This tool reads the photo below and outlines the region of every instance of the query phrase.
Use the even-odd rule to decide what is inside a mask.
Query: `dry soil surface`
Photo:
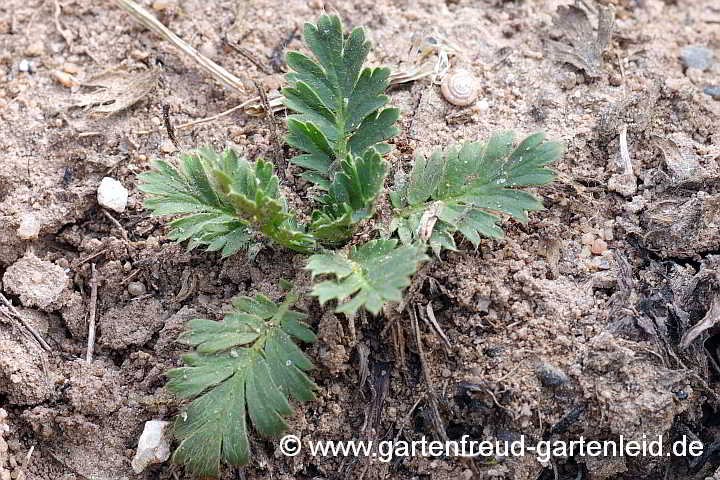
[[[222,478],[575,479],[718,479],[720,350],[715,303],[720,293],[720,103],[709,94],[720,85],[720,5],[715,1],[612,0],[617,20],[610,44],[593,69],[557,61],[552,41],[568,44],[571,39],[555,22],[559,1],[383,0],[374,1],[216,0],[142,1],[175,33],[244,80],[244,92],[220,86],[170,44],[138,24],[109,0],[6,0],[0,4],[0,274],[3,292],[18,312],[0,306],[0,450],[0,479],[179,479],[187,474],[167,461],[136,476],[129,465],[145,420],[173,418],[180,405],[164,387],[166,369],[179,365],[184,347],[175,342],[186,320],[195,317],[218,318],[234,295],[262,293],[278,299],[280,278],[308,286],[304,257],[266,245],[250,263],[242,252],[228,259],[169,243],[164,221],[149,216],[135,180],[153,158],[172,159],[178,154],[162,126],[164,105],[175,125],[215,115],[255,96],[254,80],[271,90],[282,84],[282,48],[301,49],[301,25],[327,11],[339,14],[347,26],[367,26],[374,42],[370,63],[408,70],[412,39],[438,39],[457,48],[450,56],[450,68],[467,68],[480,80],[481,100],[465,109],[447,104],[429,77],[392,89],[391,102],[402,110],[401,132],[389,157],[393,170],[408,169],[414,156],[458,141],[482,139],[499,130],[540,131],[567,144],[567,153],[555,166],[559,180],[535,191],[547,207],[524,224],[507,222],[507,241],[484,241],[476,251],[468,244],[425,265],[407,296],[421,333],[419,350],[409,311],[348,319],[306,297],[298,307],[309,313],[320,340],[306,349],[318,368],[312,374],[320,387],[318,400],[298,408],[289,430],[305,440],[440,439],[513,440],[636,439],[662,435],[666,444],[682,436],[703,441],[707,454],[701,457],[559,457],[544,466],[533,457],[394,458],[389,462],[359,458],[282,457],[274,440],[255,440],[253,463],[241,471],[227,468]],[[278,154],[267,120],[241,112],[178,132],[179,149],[235,147],[250,159]],[[90,83],[132,79],[149,85],[141,99],[117,113],[102,115],[92,103]],[[119,180],[130,192],[127,211],[107,214],[97,204],[96,189],[105,175]],[[97,281],[97,338],[93,362],[85,362],[93,264]],[[286,191],[297,208],[308,210],[304,187],[291,167]],[[45,351],[20,323],[18,315],[49,344]],[[262,70],[224,42],[252,51]],[[446,344],[427,320],[429,309],[448,338]],[[598,7],[588,0],[591,25],[597,25]],[[124,99],[121,91],[106,94],[116,104]]]

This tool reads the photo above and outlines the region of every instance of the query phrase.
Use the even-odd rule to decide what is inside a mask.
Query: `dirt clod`
[[[132,346],[141,346],[151,339],[152,335],[163,327],[165,315],[160,302],[154,299],[148,299],[143,302],[134,302],[122,307],[113,307],[106,311],[100,318],[99,325],[101,333],[98,339],[99,343],[113,349],[119,350]]]
[[[13,338],[7,333],[0,331],[0,377],[0,395],[6,395],[10,403],[18,405],[36,405],[46,400],[51,396],[52,390],[51,382],[43,369],[43,363],[47,361],[46,354],[37,346],[28,352],[27,343],[17,338]]]
[[[19,295],[21,303],[27,307],[37,307],[46,311],[53,311],[61,307],[64,302],[64,293],[69,283],[69,277],[59,265],[39,259],[31,251],[8,268],[3,277],[3,283],[6,290],[12,294]]]

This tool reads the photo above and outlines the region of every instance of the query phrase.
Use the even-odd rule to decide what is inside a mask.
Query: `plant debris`
[[[141,73],[110,70],[97,75],[82,85],[90,87],[98,87],[94,92],[78,95],[72,106],[79,107],[92,107],[93,112],[100,114],[113,114],[129,108],[150,93],[156,83],[158,77],[157,72],[153,70]]]
[[[552,40],[546,40],[551,55],[559,62],[569,63],[579,69],[584,71],[591,77],[600,77],[602,61],[602,53],[608,48],[614,25],[614,9],[611,7],[599,8],[597,33],[595,36],[586,11],[577,5],[559,6],[557,10],[557,15],[554,19],[554,25],[565,37],[568,44]]]

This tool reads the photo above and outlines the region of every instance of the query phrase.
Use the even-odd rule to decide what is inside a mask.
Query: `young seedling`
[[[387,301],[402,301],[402,294],[430,249],[438,255],[442,249],[456,250],[455,233],[460,233],[477,248],[481,237],[502,238],[501,215],[527,221],[527,212],[543,208],[538,198],[517,188],[551,182],[555,174],[545,166],[562,155],[562,146],[535,133],[514,147],[512,133],[495,134],[488,142],[468,143],[437,152],[428,159],[418,156],[406,182],[398,181],[390,194],[393,212],[389,238],[376,239],[341,250],[352,238],[358,223],[372,221],[378,196],[382,195],[389,164],[381,157],[391,149],[387,141],[397,134],[398,109],[387,108],[388,68],[362,68],[370,48],[360,27],[346,34],[338,17],[322,16],[316,24],[305,24],[305,40],[314,57],[289,52],[289,87],[283,90],[285,106],[296,113],[289,118],[287,143],[303,152],[290,161],[304,169],[303,176],[313,184],[315,209],[307,226],[298,222],[282,194],[272,164],[261,159],[250,163],[229,149],[221,154],[202,149],[182,156],[180,168],[158,161],[141,179],[141,189],[152,196],[146,203],[155,215],[181,215],[170,223],[172,239],[230,255],[249,245],[259,234],[279,246],[311,255],[307,264],[315,283],[311,292],[322,304],[335,299],[337,312],[350,314],[364,308],[376,315]],[[248,424],[263,436],[279,435],[286,427],[283,417],[291,414],[288,395],[301,402],[312,399],[315,386],[305,373],[312,365],[292,340],[314,341],[314,334],[301,322],[306,315],[289,310],[296,297],[290,294],[280,306],[261,296],[234,301],[235,310],[221,322],[194,319],[181,339],[196,349],[184,359],[187,366],[169,372],[169,388],[190,402],[175,422],[175,434],[180,443],[173,458],[195,473],[217,476],[222,463],[245,465],[250,460]]]

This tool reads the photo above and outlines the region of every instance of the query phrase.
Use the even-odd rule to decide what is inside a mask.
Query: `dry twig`
[[[94,253],[93,253],[88,256],[84,258],[79,260],[73,264],[72,264],[70,268],[74,270],[75,270],[79,267],[85,263],[98,257],[106,253],[108,249],[103,249],[99,251]]]
[[[51,348],[36,329],[31,325],[27,322],[23,318],[18,311],[6,297],[0,292],[0,299],[5,305],[8,309],[13,318],[17,320],[24,328],[28,330],[41,347],[48,352],[52,352]]]
[[[187,43],[166,27],[144,8],[131,0],[114,0],[118,6],[126,11],[137,21],[155,33],[174,45],[189,57],[203,69],[221,83],[239,92],[245,92],[242,80],[226,70],[222,67],[200,53],[193,47]]]
[[[452,345],[449,339],[443,330],[438,323],[435,317],[434,312],[432,308],[432,303],[428,303],[426,307],[427,318],[426,321],[437,333],[441,337],[448,349],[452,349]]]
[[[119,221],[112,216],[107,210],[103,209],[102,210],[103,214],[113,223],[113,225],[119,229],[124,240],[127,244],[129,241],[128,236],[126,231]]]
[[[97,299],[97,290],[98,286],[97,275],[97,271],[94,263],[90,265],[92,274],[90,282],[91,292],[90,298],[89,313],[88,340],[87,346],[86,361],[91,364],[94,351],[95,339],[95,331]]]
[[[267,75],[271,75],[272,73],[251,51],[243,47],[238,46],[234,45],[228,41],[224,39],[224,44],[228,46],[235,51],[252,63],[263,73]]]
[[[448,437],[441,419],[438,406],[438,402],[433,383],[432,382],[423,349],[417,317],[414,306],[408,306],[408,311],[412,320],[412,326],[414,333],[424,379],[427,386],[430,411],[430,416],[433,428],[441,439],[443,441],[447,441]]]
[[[54,0],[54,21],[55,27],[58,32],[63,38],[69,47],[72,48],[73,44],[73,40],[72,33],[68,30],[64,29],[60,21],[60,16],[62,12],[61,7],[58,0]]]
[[[287,167],[287,163],[284,158],[282,149],[283,141],[279,133],[278,126],[269,103],[267,96],[263,87],[259,82],[254,81],[257,90],[262,104],[265,111],[265,116],[266,120],[269,125],[272,139],[275,144],[275,159],[278,166],[277,172],[281,179],[285,179],[285,168]]]

